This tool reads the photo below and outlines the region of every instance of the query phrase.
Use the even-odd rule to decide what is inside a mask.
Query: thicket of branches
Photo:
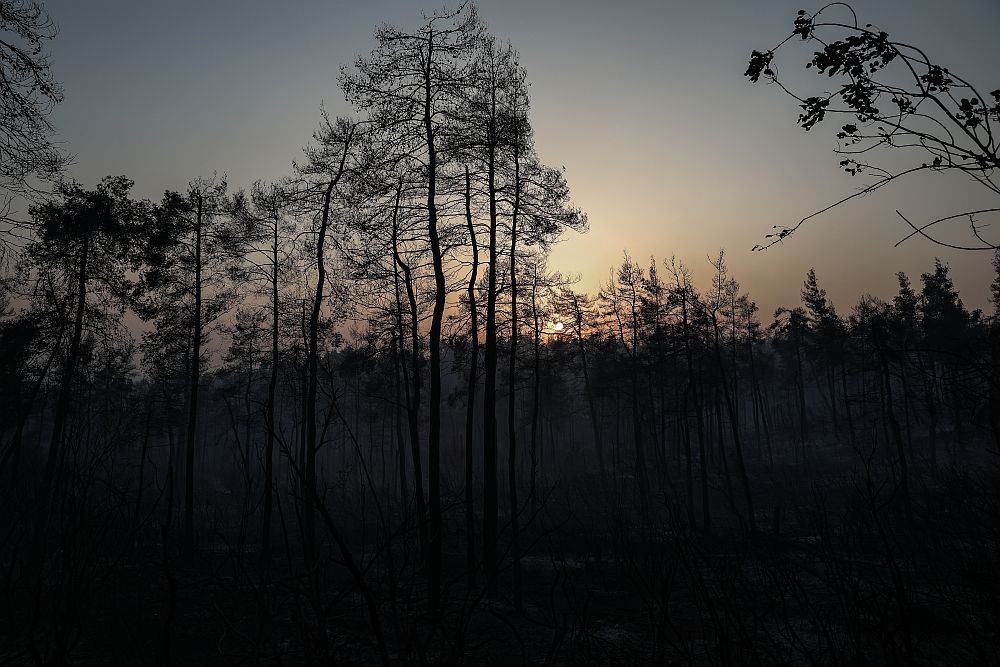
[[[921,173],[961,176],[975,183],[988,204],[969,210],[959,210],[929,221],[911,221],[915,214],[896,211],[913,231],[899,242],[918,236],[945,247],[969,251],[996,251],[999,242],[986,230],[1000,209],[996,204],[1000,189],[996,174],[1000,167],[1000,88],[986,90],[936,59],[920,46],[891,37],[889,33],[870,23],[862,23],[849,3],[832,2],[811,13],[799,9],[790,33],[772,49],[752,51],[745,74],[753,84],[765,79],[795,100],[801,109],[797,124],[808,132],[830,118],[840,124],[836,134],[839,165],[847,173],[868,180],[861,188],[790,225],[778,225],[757,250],[767,249],[787,237],[807,221],[845,203]],[[788,83],[778,64],[778,50],[791,48],[797,42],[816,48],[803,67],[823,77],[823,88],[806,91]],[[941,235],[939,226],[967,223],[972,240],[963,243],[951,242]]]

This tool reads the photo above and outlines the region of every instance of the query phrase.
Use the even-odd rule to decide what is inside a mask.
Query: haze
[[[845,312],[865,290],[885,297],[895,291],[894,271],[905,270],[914,278],[929,268],[935,255],[952,264],[955,281],[969,307],[985,307],[990,271],[988,254],[953,253],[917,238],[894,250],[893,246],[908,230],[894,212],[897,208],[917,221],[952,212],[979,193],[953,177],[929,177],[891,188],[815,219],[785,243],[761,254],[749,251],[773,225],[789,224],[859,187],[862,182],[839,171],[834,153],[834,123],[807,133],[794,126],[798,106],[771,86],[750,86],[742,75],[750,49],[770,48],[784,36],[802,2],[577,2],[484,0],[478,6],[491,31],[519,49],[531,83],[533,123],[541,159],[565,167],[575,203],[590,215],[590,233],[570,236],[553,252],[552,267],[582,275],[579,289],[594,292],[626,248],[639,262],[675,254],[691,265],[700,284],[712,271],[706,258],[725,246],[734,276],[751,292],[765,312],[796,301],[805,272],[814,266],[835,303]],[[383,22],[410,25],[429,9],[418,2],[228,1],[164,3],[56,0],[45,5],[61,29],[51,46],[56,75],[64,84],[66,101],[57,108],[54,121],[77,160],[70,173],[87,185],[108,174],[126,174],[136,181],[136,194],[156,199],[166,187],[182,189],[191,178],[218,171],[237,187],[285,175],[316,127],[321,102],[334,114],[349,112],[336,83],[340,67],[371,48],[373,27]],[[898,39],[924,47],[934,58],[983,86],[995,85],[1000,57],[1000,4],[987,0],[946,3],[924,1],[856,2],[856,11]]]

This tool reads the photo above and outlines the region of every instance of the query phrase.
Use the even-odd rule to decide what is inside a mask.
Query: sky
[[[594,293],[626,250],[640,263],[675,255],[691,267],[699,283],[707,285],[712,269],[707,258],[725,247],[730,270],[768,316],[777,305],[795,305],[806,271],[813,266],[834,303],[846,314],[863,291],[886,297],[895,291],[895,271],[904,270],[915,280],[939,258],[948,262],[967,306],[985,308],[991,274],[988,254],[951,251],[916,238],[896,249],[892,247],[908,230],[895,210],[918,222],[965,209],[984,198],[977,188],[962,180],[934,174],[894,186],[815,218],[782,244],[760,254],[750,251],[774,225],[787,225],[857,189],[863,182],[842,173],[832,151],[837,125],[830,121],[807,133],[796,126],[797,105],[773,86],[749,84],[743,76],[750,50],[770,48],[789,32],[797,9],[818,9],[805,0],[709,0],[685,2],[642,0],[478,0],[478,9],[495,35],[514,44],[529,75],[537,151],[546,164],[565,167],[575,203],[589,215],[590,232],[566,238],[554,251],[550,267],[580,276],[579,288]],[[49,49],[66,97],[53,116],[61,139],[76,159],[70,174],[87,185],[109,174],[126,174],[136,182],[136,194],[155,199],[166,189],[181,189],[194,177],[224,172],[235,188],[285,175],[318,124],[321,103],[332,115],[350,113],[336,84],[340,67],[374,48],[373,29],[382,22],[414,27],[439,1],[243,0],[48,0],[44,4],[61,30]],[[921,46],[933,58],[989,91],[1000,86],[999,0],[861,0],[853,4],[862,22],[873,23],[902,41]],[[812,51],[798,47],[785,62],[782,74],[796,77]],[[822,82],[811,76],[801,81],[822,91]],[[993,237],[1000,240],[1000,217]]]

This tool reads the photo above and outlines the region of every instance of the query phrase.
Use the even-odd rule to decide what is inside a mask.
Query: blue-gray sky
[[[906,230],[893,211],[897,208],[919,220],[954,211],[976,197],[976,190],[957,179],[930,177],[900,185],[816,219],[781,246],[764,253],[749,252],[773,224],[787,224],[853,190],[859,182],[840,172],[832,152],[834,124],[806,133],[794,125],[798,107],[773,87],[749,85],[742,76],[749,50],[772,47],[787,32],[798,8],[818,8],[802,0],[617,1],[480,0],[477,5],[493,32],[519,49],[532,86],[532,115],[538,150],[547,163],[564,166],[577,203],[590,215],[591,232],[563,242],[554,253],[553,268],[582,274],[582,288],[594,291],[625,248],[639,261],[677,254],[704,280],[711,270],[706,257],[725,245],[732,271],[766,311],[795,302],[806,270],[813,265],[837,306],[845,313],[863,290],[887,297],[895,288],[894,271],[905,270],[915,279],[939,256],[952,263],[957,284],[969,305],[984,307],[990,274],[987,254],[957,254],[915,239],[897,250],[891,246]],[[62,139],[77,158],[71,173],[85,184],[121,172],[135,179],[139,195],[155,198],[166,188],[180,189],[193,177],[223,171],[236,187],[284,175],[317,124],[321,101],[333,113],[347,112],[336,83],[340,65],[371,49],[376,23],[414,24],[440,1],[238,0],[50,0],[44,3],[61,29],[50,49],[67,97],[54,116]],[[863,21],[877,24],[896,38],[922,46],[932,57],[989,90],[1000,86],[1000,3],[995,0],[863,0],[853,3]],[[801,48],[785,68],[799,68],[809,53]]]

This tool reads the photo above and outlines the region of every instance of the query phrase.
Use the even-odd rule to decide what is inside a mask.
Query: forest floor
[[[532,513],[527,501],[522,530],[522,610],[516,609],[511,595],[513,569],[509,552],[502,553],[497,597],[490,601],[482,577],[471,587],[466,572],[461,497],[451,498],[444,545],[445,601],[438,622],[431,622],[414,535],[398,539],[374,558],[376,529],[348,520],[363,513],[343,490],[340,498],[346,543],[365,568],[365,580],[376,598],[391,660],[400,664],[537,665],[737,664],[990,664],[1000,647],[1000,461],[981,443],[969,443],[963,451],[945,452],[936,470],[921,464],[910,470],[910,509],[904,508],[898,469],[882,454],[865,462],[863,454],[814,448],[815,463],[803,465],[792,456],[776,460],[773,473],[761,458],[750,458],[758,530],[748,531],[720,470],[710,478],[712,529],[690,525],[677,502],[684,497],[683,481],[674,479],[675,488],[655,491],[645,511],[631,499],[627,476],[611,486],[586,476],[548,489]],[[86,607],[70,637],[75,665],[241,665],[378,664],[379,656],[364,598],[331,541],[322,541],[314,574],[309,577],[296,547],[297,531],[276,529],[276,552],[267,578],[260,568],[259,548],[241,529],[241,507],[236,503],[203,508],[215,530],[201,535],[194,568],[165,567],[161,525],[151,522],[130,555],[92,570],[108,573],[86,583],[89,594],[72,602]],[[0,664],[30,664],[26,654],[0,652]],[[501,525],[501,549],[508,549],[509,525]]]

